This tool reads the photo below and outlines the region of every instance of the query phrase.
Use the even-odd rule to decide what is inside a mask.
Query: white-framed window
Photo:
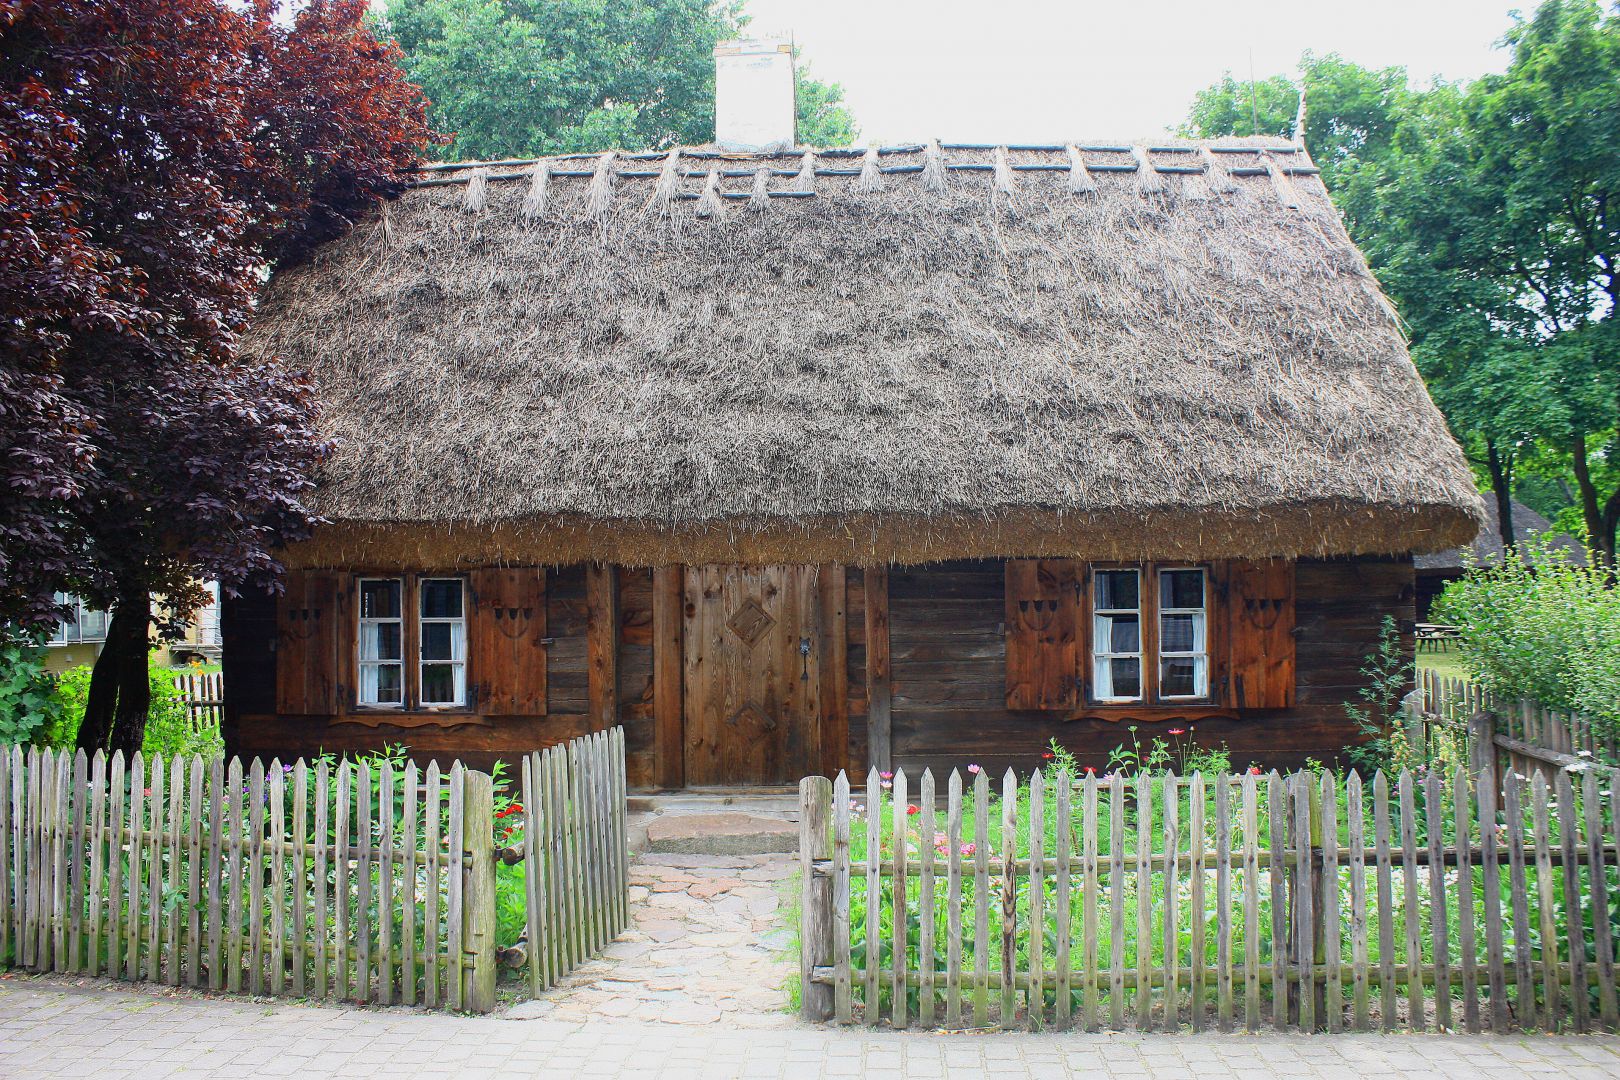
[[[1207,636],[1207,574],[1203,568],[1170,567],[1158,569],[1158,697],[1167,700],[1207,698],[1209,691],[1209,662]]]
[[[1143,661],[1141,575],[1137,568],[1099,568],[1093,572],[1092,620],[1093,696],[1103,702],[1133,702],[1143,700]]]
[[[420,632],[419,695],[422,706],[460,706],[466,703],[466,646],[465,585],[460,578],[423,578],[419,588]]]
[[[58,621],[55,631],[46,644],[62,646],[105,641],[109,619],[107,612],[87,607],[81,599],[68,593],[59,592],[54,595],[57,603],[67,608],[67,615]]]
[[[403,608],[404,581],[400,578],[361,578],[358,582],[358,677],[357,702],[361,705],[404,707],[404,631]]]

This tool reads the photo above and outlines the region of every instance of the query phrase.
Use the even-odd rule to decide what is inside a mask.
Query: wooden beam
[[[889,571],[887,567],[875,567],[865,570],[865,619],[867,668],[869,757],[870,766],[884,772],[892,771],[892,746],[891,713],[892,689],[889,625]]]
[[[820,607],[820,643],[821,767],[830,778],[848,768],[849,717],[846,615],[846,576],[843,566],[828,563],[820,568],[818,579]]]
[[[590,564],[586,573],[587,613],[587,656],[588,708],[593,730],[605,730],[619,723],[617,666],[619,627],[618,580],[617,568],[610,565]]]
[[[682,674],[684,663],[684,567],[677,565],[656,568],[653,573],[653,650],[655,779],[661,787],[678,788],[684,786],[684,730]]]

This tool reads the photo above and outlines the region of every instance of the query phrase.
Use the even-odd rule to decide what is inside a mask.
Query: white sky
[[[792,34],[817,77],[842,83],[865,140],[888,141],[934,137],[949,140],[1010,142],[1072,138],[1135,138],[1167,132],[1182,120],[1195,92],[1228,71],[1247,79],[1252,54],[1256,77],[1292,72],[1302,51],[1335,52],[1369,67],[1406,66],[1415,78],[1465,79],[1505,68],[1505,53],[1493,46],[1510,25],[1509,11],[1534,9],[1535,0],[1203,0],[746,0],[753,34]]]

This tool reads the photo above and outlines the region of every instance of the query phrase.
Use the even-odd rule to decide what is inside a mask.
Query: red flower
[[[1178,728],[1173,728],[1168,730],[1168,734],[1175,736],[1186,734],[1186,729]]]
[[[1257,766],[1251,766],[1248,771],[1248,774],[1257,776],[1261,774],[1261,769]]]
[[[920,813],[920,808],[915,805],[908,804],[906,811],[908,815],[916,815]]]
[[[1096,768],[1093,766],[1085,766],[1085,772],[1092,774],[1096,773]]]
[[[1055,756],[1053,752],[1047,751],[1042,754],[1043,760],[1053,760]]]

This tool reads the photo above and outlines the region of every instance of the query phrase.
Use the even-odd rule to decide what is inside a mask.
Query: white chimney
[[[714,52],[716,67],[716,143],[724,149],[756,152],[791,148],[796,143],[796,97],[792,43],[773,39],[745,39],[718,43]]]

